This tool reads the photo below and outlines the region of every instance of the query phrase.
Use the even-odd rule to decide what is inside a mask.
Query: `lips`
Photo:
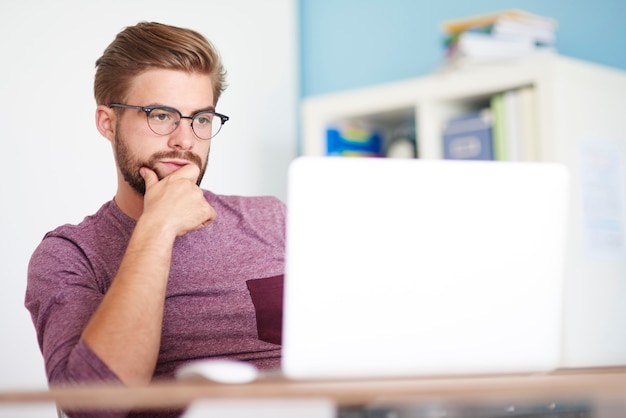
[[[158,163],[164,166],[170,171],[175,171],[181,168],[190,163],[189,161],[184,161],[178,160],[170,161],[166,160]]]

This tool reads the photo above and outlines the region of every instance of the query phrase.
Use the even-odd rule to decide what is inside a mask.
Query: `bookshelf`
[[[443,159],[443,129],[449,119],[487,107],[495,95],[522,88],[531,88],[534,97],[536,161],[561,162],[570,168],[572,181],[568,244],[566,260],[566,288],[564,298],[563,367],[596,367],[626,365],[626,228],[626,115],[623,110],[626,93],[626,72],[550,53],[542,53],[519,61],[442,71],[422,77],[354,90],[307,98],[302,105],[302,154],[307,155],[326,155],[326,127],[332,124],[362,125],[380,132],[385,142],[400,125],[415,130],[418,158]]]

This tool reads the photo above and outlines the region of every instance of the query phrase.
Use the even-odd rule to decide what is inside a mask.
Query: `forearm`
[[[170,267],[172,247],[175,236],[149,222],[139,220],[117,274],[99,307],[90,320],[82,334],[84,340],[89,346],[125,384],[145,384],[151,380],[157,360],[160,344],[165,296]]]

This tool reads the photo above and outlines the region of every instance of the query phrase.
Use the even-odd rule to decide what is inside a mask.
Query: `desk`
[[[199,399],[329,399],[339,406],[391,405],[405,403],[432,402],[436,400],[440,402],[474,404],[485,403],[585,401],[595,403],[620,403],[623,407],[626,396],[626,368],[559,371],[547,374],[516,376],[492,376],[453,378],[431,378],[311,381],[291,381],[280,378],[275,378],[237,385],[219,384],[202,380],[161,382],[141,387],[131,387],[96,385],[88,385],[69,387],[53,387],[49,390],[33,391],[0,391],[0,404],[31,404],[41,402],[54,402],[62,409],[143,409],[182,408]]]

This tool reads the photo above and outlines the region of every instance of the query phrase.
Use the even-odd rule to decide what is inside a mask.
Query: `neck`
[[[114,199],[117,205],[123,213],[137,221],[143,212],[144,204],[143,196],[138,193],[133,189],[128,186],[125,182],[122,186],[118,184],[118,189]]]

